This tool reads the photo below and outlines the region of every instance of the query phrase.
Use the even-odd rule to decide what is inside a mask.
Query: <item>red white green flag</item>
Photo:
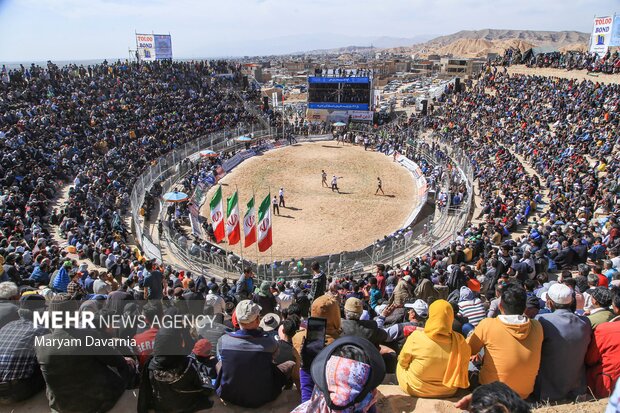
[[[270,204],[271,198],[269,193],[266,198],[262,202],[259,207],[258,216],[258,247],[260,252],[264,252],[272,246],[272,225]]]
[[[240,241],[240,222],[238,202],[238,194],[236,190],[232,197],[228,199],[227,208],[226,233],[230,245],[234,245]]]
[[[213,229],[216,242],[219,242],[225,238],[224,214],[222,200],[222,191],[220,185],[217,190],[210,202],[210,214],[212,222]]]
[[[246,248],[256,242],[256,221],[254,203],[254,198],[253,196],[247,204],[247,210],[243,220],[244,228],[244,236],[245,240],[244,243]]]

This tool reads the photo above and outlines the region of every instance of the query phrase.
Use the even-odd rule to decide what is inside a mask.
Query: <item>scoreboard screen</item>
[[[308,108],[315,109],[331,109],[354,110],[361,110],[368,111],[371,106],[372,99],[371,98],[372,91],[371,82],[369,77],[308,77]]]

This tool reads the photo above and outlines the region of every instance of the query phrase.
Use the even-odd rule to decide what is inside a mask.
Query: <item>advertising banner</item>
[[[620,46],[620,16],[616,14],[614,16],[614,21],[612,29],[612,34],[609,46]]]
[[[346,110],[369,111],[369,104],[343,103],[316,103],[308,102],[308,109],[331,109]]]
[[[168,60],[172,59],[172,54],[171,35],[153,35],[154,38],[155,54],[157,60]]]
[[[370,83],[370,77],[308,77],[308,83],[321,83],[325,84],[352,83]]]
[[[593,29],[591,37],[590,52],[595,52],[601,57],[605,55],[611,42],[612,34],[612,28],[614,19],[613,16],[605,16],[603,17],[595,17]]]
[[[139,56],[141,60],[146,61],[152,61],[156,60],[154,35],[150,34],[136,34],[136,43]]]

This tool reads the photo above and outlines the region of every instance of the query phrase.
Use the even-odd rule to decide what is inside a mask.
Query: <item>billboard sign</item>
[[[308,109],[332,109],[345,110],[368,111],[369,109],[369,104],[341,103],[318,103],[308,102]]]
[[[172,54],[171,35],[153,35],[154,39],[155,51],[155,55],[157,60],[163,60],[168,59],[168,60],[172,59]]]
[[[154,35],[150,34],[136,34],[136,43],[139,56],[141,60],[146,61],[152,61],[156,60],[155,49],[155,44]]]
[[[595,17],[593,29],[591,37],[590,52],[595,52],[601,57],[606,54],[611,41],[612,33],[612,28],[614,19],[613,16],[605,16],[603,17]]]
[[[370,77],[308,77],[308,83],[319,83],[328,84],[349,83],[370,83]]]
[[[615,16],[614,14],[614,21],[612,29],[612,33],[610,42],[609,46],[620,46],[620,16],[616,14]]]

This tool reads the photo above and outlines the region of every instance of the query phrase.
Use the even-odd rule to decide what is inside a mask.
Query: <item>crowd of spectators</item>
[[[558,51],[535,53],[523,53],[518,49],[509,48],[505,51],[503,56],[498,56],[495,63],[505,66],[520,64],[524,64],[528,67],[536,67],[541,68],[545,67],[572,70],[586,70],[589,72],[598,73],[615,74],[620,73],[620,52],[617,50],[613,51],[609,50],[602,58],[597,53],[581,51],[572,51],[562,52]]]
[[[138,411],[197,411],[211,406],[210,394],[241,407],[258,408],[277,398],[286,387],[299,391],[297,412],[376,411],[376,389],[387,373],[394,373],[402,391],[414,397],[462,397],[457,406],[478,412],[492,406],[503,411],[529,412],[531,404],[609,397],[620,374],[620,353],[616,344],[620,331],[620,229],[617,222],[620,188],[618,149],[620,86],[583,81],[514,75],[490,67],[467,91],[451,93],[431,115],[410,117],[373,136],[372,148],[389,154],[400,151],[416,158],[424,147],[447,161],[451,147],[464,150],[474,170],[482,213],[449,246],[392,266],[378,264],[373,273],[328,277],[317,263],[310,263],[307,280],[258,281],[249,267],[237,282],[158,267],[124,243],[123,209],[132,180],[148,162],[200,131],[205,132],[246,120],[225,85],[215,86],[206,80],[214,69],[204,64],[183,63],[166,65],[103,65],[91,71],[71,68],[23,71],[21,81],[2,85],[8,115],[2,119],[3,170],[2,279],[0,286],[0,402],[8,403],[26,399],[46,387],[51,409],[59,411],[108,411],[127,389],[139,389]],[[133,345],[113,345],[106,357],[82,354],[74,347],[33,346],[36,336],[59,340],[84,336],[84,329],[35,329],[34,311],[88,311],[102,318],[114,314],[147,319],[147,326],[131,328],[109,327],[88,333],[120,343],[133,337]],[[73,261],[49,243],[48,222],[58,225],[72,247],[107,270],[99,272]],[[68,207],[48,217],[49,202],[55,193],[44,177],[74,179]],[[154,322],[162,315],[208,315],[208,322],[173,329]],[[418,142],[420,129],[432,131],[431,142]],[[450,178],[456,187],[449,192],[460,193],[462,183]],[[451,165],[438,175],[456,174]],[[188,79],[193,86],[183,89],[180,79]],[[46,145],[52,145],[60,154],[54,158]],[[147,94],[134,92],[137,86],[151,91]]]

